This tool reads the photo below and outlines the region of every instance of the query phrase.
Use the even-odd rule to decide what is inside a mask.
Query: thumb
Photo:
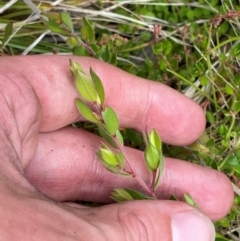
[[[98,215],[93,215],[94,220],[88,221],[92,222],[101,229],[106,236],[105,240],[124,241],[122,240],[131,241],[199,241],[215,241],[215,233],[213,224],[207,217],[192,207],[184,203],[172,201],[131,201],[133,202],[128,202],[103,206],[98,209]]]

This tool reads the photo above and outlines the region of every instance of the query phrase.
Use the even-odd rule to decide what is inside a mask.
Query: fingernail
[[[172,233],[173,241],[214,241],[215,239],[215,229],[213,224],[207,217],[200,213],[196,211],[186,211],[188,212],[184,212],[176,213],[174,216],[172,220]]]

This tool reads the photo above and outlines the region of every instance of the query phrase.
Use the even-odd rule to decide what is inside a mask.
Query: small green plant
[[[138,173],[128,157],[124,149],[124,139],[120,131],[118,116],[112,108],[104,105],[105,99],[104,89],[101,81],[94,71],[90,68],[90,77],[85,73],[82,68],[77,62],[70,60],[70,70],[81,98],[76,100],[77,107],[83,117],[92,123],[96,124],[100,135],[107,141],[103,142],[100,149],[97,154],[102,163],[107,170],[116,174],[125,176],[135,178],[142,189],[144,193],[135,190],[127,189],[115,189],[110,196],[117,202],[138,199],[157,199],[155,192],[156,187],[159,183],[164,166],[164,159],[162,153],[162,143],[160,137],[154,128],[150,133],[143,133],[143,139],[146,147],[144,156],[146,165],[152,176],[151,184],[149,186]],[[60,13],[44,13],[41,19],[44,24],[52,31],[65,37],[65,40],[74,55],[85,56],[90,56],[118,66],[117,57],[124,45],[124,40],[116,35],[110,39],[104,35],[98,42],[95,37],[94,26],[91,21],[84,17],[82,19],[82,26],[79,33],[75,33],[72,20],[68,13],[64,12]],[[167,41],[163,42],[155,36],[153,48],[153,52],[157,54],[162,51],[169,53],[171,50],[171,44]],[[198,207],[190,194],[184,194],[183,199],[189,204]],[[103,42],[107,42],[106,46]]]
[[[123,176],[135,178],[144,191],[145,193],[129,189],[117,189],[112,192],[111,197],[117,202],[138,199],[157,199],[156,195],[154,191],[158,184],[164,167],[164,160],[162,152],[162,142],[156,130],[154,129],[149,133],[144,134],[146,143],[145,158],[145,162],[148,169],[152,176],[152,181],[149,187],[139,174],[125,152],[123,138],[120,129],[118,117],[115,111],[111,107],[105,106],[105,94],[102,82],[93,69],[90,69],[90,77],[85,73],[82,67],[76,62],[70,59],[70,70],[81,98],[76,100],[77,107],[82,116],[87,120],[96,124],[100,135],[106,140],[102,142],[101,147],[96,154],[101,162],[108,171]]]
[[[105,94],[103,85],[101,80],[91,67],[90,70],[90,76],[86,74],[80,64],[70,58],[70,71],[75,83],[77,89],[80,95],[81,99],[76,99],[76,105],[80,113],[86,120],[96,124],[100,135],[104,138],[105,142],[102,142],[100,148],[96,154],[101,162],[107,170],[118,175],[121,175],[126,177],[135,178],[138,183],[144,192],[145,193],[134,190],[117,188],[111,194],[112,199],[118,202],[134,200],[158,199],[155,193],[155,190],[159,183],[164,167],[164,158],[162,152],[162,144],[160,136],[154,128],[148,133],[143,133],[143,138],[145,141],[146,146],[144,154],[145,163],[148,170],[152,177],[151,185],[148,185],[139,174],[126,153],[124,149],[124,141],[120,129],[118,117],[115,111],[110,107],[105,105]],[[197,204],[191,196],[192,195],[186,193],[182,196],[185,202],[197,208],[199,208]],[[177,200],[174,196],[172,199]]]
[[[82,26],[80,32],[78,33],[75,32],[72,20],[68,12],[63,12],[61,13],[43,13],[41,19],[42,21],[51,31],[64,36],[65,40],[71,51],[74,55],[81,56],[88,56],[103,60],[104,61],[116,65],[117,61],[117,55],[115,51],[110,50],[110,45],[103,46],[103,44],[98,42],[95,37],[94,25],[91,21],[84,17],[82,19]],[[113,41],[117,45],[122,45],[121,40],[116,37]],[[104,41],[110,42],[110,39]]]

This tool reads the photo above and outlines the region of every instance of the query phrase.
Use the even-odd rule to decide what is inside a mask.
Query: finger
[[[75,99],[78,95],[75,88],[69,72],[69,58],[73,58],[78,61],[88,71],[91,66],[102,80],[106,93],[106,105],[113,107],[119,116],[121,125],[144,131],[152,128],[156,128],[165,142],[177,145],[184,145],[192,142],[197,139],[202,132],[205,126],[205,118],[202,109],[192,101],[176,91],[164,85],[151,81],[147,81],[143,79],[129,74],[105,63],[94,59],[69,56],[25,56],[24,58],[20,57],[11,57],[1,58],[1,67],[5,73],[14,73],[11,77],[11,81],[15,81],[15,84],[20,85],[20,89],[29,92],[22,98],[27,98],[25,105],[21,105],[21,111],[18,112],[19,119],[26,122],[30,119],[29,115],[36,115],[41,111],[39,106],[37,110],[35,105],[31,107],[31,103],[36,103],[35,96],[30,93],[31,89],[26,87],[26,80],[32,85],[40,101],[43,112],[40,131],[52,131],[67,125],[79,119],[79,114],[75,105]],[[13,103],[18,102],[22,103],[19,96],[12,94]],[[33,123],[28,122],[29,128]],[[27,112],[27,116],[21,114]]]
[[[120,204],[108,205],[98,208],[93,211],[92,209],[81,211],[85,213],[86,220],[101,230],[98,240],[112,240],[116,241],[129,240],[136,241],[140,240],[149,241],[210,241],[215,241],[215,235],[214,226],[207,217],[186,204],[168,201],[135,201]]]
[[[66,128],[50,133],[44,133],[40,135],[39,143],[37,153],[31,162],[25,170],[25,174],[33,185],[49,196],[56,200],[64,201],[81,200],[103,202],[109,202],[109,196],[111,191],[115,188],[127,188],[139,189],[139,185],[134,178],[127,178],[113,174],[106,170],[97,158],[95,153],[99,149],[100,143],[100,138],[92,134],[76,128]],[[211,169],[202,167],[178,160],[166,158],[165,169],[159,186],[156,191],[159,198],[166,199],[173,195],[182,200],[183,193],[190,193],[205,214],[215,220],[225,215],[231,207],[233,199],[233,193],[231,185],[227,177],[221,173]],[[145,166],[142,152],[128,148],[126,150],[130,160],[137,169],[137,172],[144,178],[145,182],[150,183],[150,175]]]
[[[29,237],[34,237],[34,240],[64,241],[67,240],[77,241],[94,240],[103,241],[110,240],[119,241],[126,240],[137,241],[141,240],[148,241],[190,241],[194,240],[197,241],[214,240],[214,229],[209,219],[186,204],[167,201],[140,201],[123,203],[121,204],[107,205],[97,208],[79,208],[71,207],[62,203],[57,203],[36,192],[30,192],[18,186],[11,185],[10,189],[3,188],[4,196],[1,200],[1,206],[0,213],[4,218],[0,219],[1,228],[0,233],[2,240],[29,240]]]

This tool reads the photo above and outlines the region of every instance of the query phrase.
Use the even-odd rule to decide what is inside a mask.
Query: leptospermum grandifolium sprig
[[[147,168],[152,175],[152,181],[149,187],[136,170],[133,164],[126,154],[124,147],[123,138],[119,130],[119,121],[116,112],[110,107],[104,105],[105,99],[105,94],[102,82],[95,72],[90,67],[90,75],[86,74],[80,64],[70,59],[70,70],[76,86],[81,98],[76,100],[77,107],[82,116],[87,120],[96,124],[99,132],[106,142],[102,142],[100,149],[96,153],[104,167],[109,171],[118,175],[122,175],[131,178],[135,178],[145,193],[129,189],[123,189],[119,188],[114,190],[111,195],[114,200],[118,202],[130,200],[143,199],[156,199],[155,190],[159,182],[164,166],[164,159],[162,153],[162,142],[156,130],[154,129],[149,133],[144,134],[146,145],[145,155],[144,155]]]

